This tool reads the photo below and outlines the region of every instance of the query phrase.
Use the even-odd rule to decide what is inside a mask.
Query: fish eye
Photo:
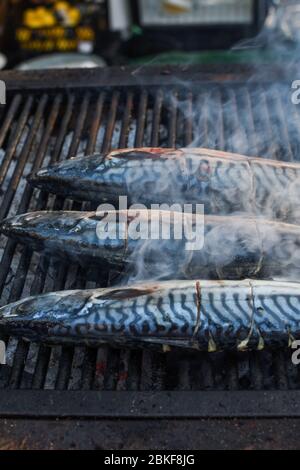
[[[24,302],[20,303],[20,304],[16,306],[15,311],[16,314],[24,315],[24,314],[28,313],[28,309],[27,302]]]
[[[78,223],[69,229],[69,232],[72,233],[79,233],[83,231],[83,228],[80,222]]]

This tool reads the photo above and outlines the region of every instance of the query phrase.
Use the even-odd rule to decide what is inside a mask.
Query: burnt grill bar
[[[130,70],[51,72],[45,84],[45,75],[20,74],[13,72],[3,73],[8,92],[8,104],[2,109],[0,139],[1,218],[30,210],[91,208],[89,204],[81,204],[33,190],[26,184],[25,177],[31,170],[81,153],[106,152],[117,147],[168,146],[203,146],[291,161],[298,158],[300,117],[299,110],[281,95],[282,88],[288,93],[289,85],[279,71],[272,73],[279,81],[269,84],[248,82],[250,70],[209,72],[192,68],[176,69],[159,69],[143,71]],[[279,409],[283,397],[298,397],[300,378],[298,370],[291,362],[291,350],[241,353],[191,354],[174,352],[167,355],[157,353],[104,347],[99,349],[39,346],[6,338],[8,346],[8,365],[0,368],[0,414],[6,416],[14,415],[43,416],[64,415],[93,416],[233,416],[249,414],[293,416],[300,413],[294,402]],[[2,305],[26,295],[33,295],[52,290],[105,286],[114,281],[115,273],[106,273],[106,267],[91,271],[50,260],[1,237],[0,291]],[[182,411],[172,402],[188,398],[188,404]],[[103,401],[96,407],[95,392],[103,392]],[[16,405],[16,397],[22,397],[23,409]],[[238,396],[237,410],[229,405],[229,396],[233,404]],[[252,404],[242,409],[249,395]],[[49,406],[58,397],[58,406]],[[274,88],[274,94],[270,94],[270,86]],[[223,399],[224,408],[218,408]],[[130,413],[124,409],[130,405]]]
[[[16,390],[12,393],[6,390],[2,392],[0,407],[0,415],[4,418],[20,417],[33,418],[54,418],[58,416],[62,418],[99,418],[108,419],[113,418],[134,419],[195,418],[247,418],[251,417],[260,418],[300,418],[300,391],[259,391],[255,392],[243,391],[205,391],[145,392],[121,391],[117,392],[79,391],[68,392],[64,391],[34,390],[30,392],[32,399],[24,407],[24,390]],[[66,400],[66,394],[72,399]]]
[[[55,70],[23,72],[13,71],[2,72],[1,76],[10,90],[17,92],[35,90],[56,92],[77,89],[84,90],[89,89],[98,91],[100,86],[107,89],[133,88],[141,90],[145,88],[160,87],[168,89],[180,86],[186,90],[192,85],[194,89],[213,82],[242,83],[249,83],[250,79],[256,86],[258,82],[268,85],[271,77],[274,82],[283,81],[290,82],[290,78],[297,75],[297,67],[290,64],[288,69],[275,65],[264,65],[261,73],[254,64],[233,66],[229,64],[208,65],[186,66],[148,66],[135,68],[126,66],[120,67],[112,67],[101,69],[92,69],[79,71],[70,69],[63,72]],[[251,79],[256,75],[258,79],[256,83]]]

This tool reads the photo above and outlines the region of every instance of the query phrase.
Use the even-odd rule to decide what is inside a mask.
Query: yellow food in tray
[[[70,5],[68,2],[66,2],[60,1],[62,2],[57,2],[54,7],[54,12],[63,18],[63,22],[65,26],[72,27],[76,26],[80,22],[81,16],[79,9]]]
[[[80,12],[78,8],[74,7],[67,2],[60,1],[56,3],[53,7],[53,9],[49,9],[45,7],[38,7],[33,9],[29,9],[25,12],[24,17],[24,25],[32,29],[35,29],[47,27],[53,27],[61,24],[67,27],[74,27],[78,25],[80,21],[81,17]]]
[[[30,28],[52,27],[56,25],[56,19],[52,12],[48,10],[49,9],[43,7],[39,7],[39,8],[27,10],[24,15],[24,25]]]

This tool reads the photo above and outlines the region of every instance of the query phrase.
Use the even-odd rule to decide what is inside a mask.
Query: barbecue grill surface
[[[107,71],[56,71],[32,74],[8,72],[1,75],[7,84],[7,104],[0,107],[0,218],[34,210],[93,209],[89,204],[82,204],[34,190],[26,184],[26,177],[32,170],[82,153],[88,155],[95,151],[104,153],[116,148],[155,146],[167,147],[200,146],[257,156],[293,161],[299,154],[299,136],[300,115],[297,107],[289,101],[290,85],[278,72],[272,75],[278,77],[274,83],[250,80],[251,70],[225,71],[208,71],[193,68],[175,69],[162,68],[143,70],[112,69]],[[175,353],[163,354],[146,351],[120,350],[104,347],[98,349],[40,346],[5,337],[7,344],[7,366],[0,366],[0,416],[121,416],[125,417],[186,416],[300,416],[299,396],[300,384],[299,370],[291,363],[291,350],[240,353]],[[115,272],[107,272],[106,265],[96,271],[86,271],[77,266],[53,262],[1,236],[0,292],[2,305],[29,295],[68,288],[105,287],[115,282]]]

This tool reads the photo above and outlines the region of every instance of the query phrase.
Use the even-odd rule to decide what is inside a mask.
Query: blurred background
[[[91,67],[111,65],[137,64],[228,63],[248,63],[252,61],[272,62],[278,55],[278,46],[284,49],[284,56],[293,53],[298,44],[300,19],[300,1],[242,0],[71,0],[66,1],[52,0],[0,0],[0,68],[17,68],[22,69],[68,67]]]

